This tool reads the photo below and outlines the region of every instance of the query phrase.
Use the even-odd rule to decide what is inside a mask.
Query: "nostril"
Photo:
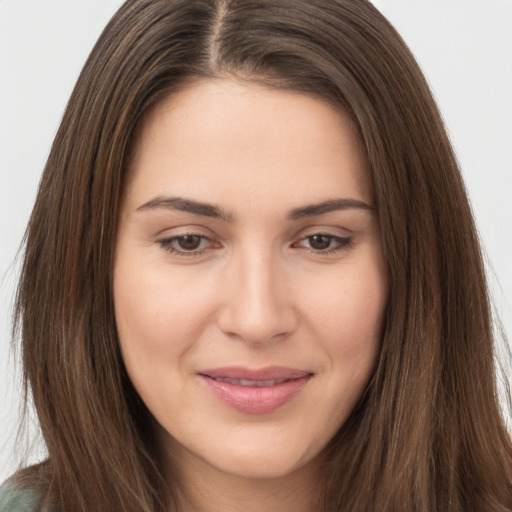
[[[220,329],[225,334],[232,338],[237,338],[249,344],[262,344],[280,341],[296,330],[297,320],[293,311],[285,311],[284,308],[264,312],[260,311],[255,314],[238,310],[234,307],[230,307],[223,310],[219,316],[217,322]]]

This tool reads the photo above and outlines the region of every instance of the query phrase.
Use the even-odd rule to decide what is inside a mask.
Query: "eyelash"
[[[212,239],[206,236],[195,233],[185,233],[185,234],[164,239],[157,241],[163,249],[172,254],[175,254],[179,256],[190,257],[202,255],[209,247],[199,250],[192,250],[188,251],[175,248],[172,244],[187,237],[198,237],[201,239],[201,243],[205,241],[212,242]]]
[[[348,237],[342,237],[328,233],[318,232],[302,238],[292,244],[292,246],[297,246],[299,243],[317,236],[326,237],[330,239],[329,244],[336,243],[335,247],[322,250],[317,250],[310,248],[304,248],[310,252],[319,255],[329,255],[344,250],[350,250],[352,247],[352,238]],[[191,250],[189,251],[177,249],[173,244],[187,237],[198,237],[201,239],[201,243],[205,241],[209,242],[213,242],[212,239],[206,236],[195,233],[184,233],[186,234],[163,239],[158,241],[159,245],[166,251],[179,256],[188,257],[200,256],[211,247],[210,246],[199,250]]]
[[[325,237],[330,238],[330,243],[334,243],[337,245],[334,247],[323,250],[308,249],[311,253],[315,254],[324,255],[332,254],[344,250],[348,250],[352,248],[352,238],[348,237],[342,237],[328,233],[317,232],[302,238],[297,242],[293,244],[294,246],[300,242],[306,240],[311,239],[316,236]]]

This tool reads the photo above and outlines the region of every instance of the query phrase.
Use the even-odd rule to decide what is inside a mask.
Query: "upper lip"
[[[227,367],[203,370],[198,374],[215,379],[225,378],[232,379],[237,379],[255,381],[260,381],[281,380],[296,379],[311,376],[313,372],[281,366],[274,366],[255,369],[234,366],[232,367]]]

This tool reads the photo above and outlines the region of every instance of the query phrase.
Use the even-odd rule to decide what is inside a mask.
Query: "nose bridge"
[[[278,258],[272,254],[271,248],[253,245],[237,252],[231,263],[227,286],[228,293],[226,304],[220,318],[221,329],[225,332],[239,337],[250,343],[268,342],[291,332],[294,328],[296,321],[291,298],[286,296],[286,273],[282,272]]]

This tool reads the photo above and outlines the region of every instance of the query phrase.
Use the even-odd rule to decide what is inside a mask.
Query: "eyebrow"
[[[233,220],[233,214],[216,205],[178,197],[171,197],[157,196],[137,208],[137,211],[144,211],[161,208],[181,211],[222,220],[229,222]],[[373,211],[377,208],[361,200],[346,198],[341,198],[337,199],[330,199],[319,203],[293,209],[287,217],[291,220],[296,220],[320,215],[334,211],[352,209],[359,209]]]
[[[169,197],[157,196],[136,209],[140,211],[162,208],[182,211],[198,215],[210,217],[226,221],[230,221],[232,219],[232,215],[226,212],[221,208],[215,205],[178,197]]]
[[[339,210],[356,209],[375,211],[376,207],[360,200],[347,198],[342,198],[338,199],[331,199],[320,203],[294,209],[289,213],[289,218],[293,220],[315,216]]]

